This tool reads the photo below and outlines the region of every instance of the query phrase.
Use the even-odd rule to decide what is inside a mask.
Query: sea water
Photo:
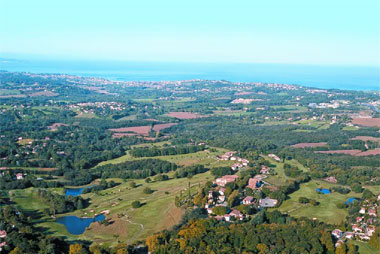
[[[236,82],[259,82],[295,84],[309,87],[324,88],[331,88],[353,90],[380,90],[380,67],[350,66],[326,66],[306,65],[284,64],[268,64],[198,63],[171,63],[149,62],[83,61],[70,61],[12,60],[0,59],[0,70],[13,71],[20,71],[38,73],[62,73],[85,76],[91,76],[102,77],[118,81],[154,81],[177,80],[203,79],[210,80],[226,80]]]

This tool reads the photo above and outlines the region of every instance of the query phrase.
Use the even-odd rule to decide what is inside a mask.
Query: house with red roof
[[[242,202],[244,205],[249,205],[253,204],[255,199],[251,196],[248,196],[244,198]]]
[[[218,178],[214,181],[214,183],[220,186],[224,186],[223,187],[228,183],[234,182],[239,177],[236,175],[225,175],[225,176]]]

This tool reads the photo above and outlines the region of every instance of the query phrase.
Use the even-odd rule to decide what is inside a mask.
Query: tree
[[[15,247],[10,253],[11,254],[23,254],[23,253],[19,247]]]
[[[380,250],[380,227],[377,227],[375,231],[372,235],[370,239],[369,244],[373,247],[379,250]]]
[[[132,188],[136,188],[137,186],[137,184],[133,181],[132,180],[129,184],[130,187]]]
[[[140,201],[133,201],[132,204],[133,209],[134,208],[138,208],[142,206],[141,205]]]
[[[363,189],[361,185],[359,184],[355,184],[352,186],[352,190],[357,193],[359,193],[363,192]]]
[[[84,247],[80,244],[71,244],[69,247],[69,254],[84,254],[88,252],[83,248]]]
[[[147,187],[143,189],[143,193],[146,194],[152,194],[153,192],[153,190],[148,187]]]
[[[227,213],[227,208],[223,206],[217,206],[213,208],[212,211],[214,214],[219,215],[223,215]]]
[[[323,231],[322,233],[321,240],[320,238],[321,243],[325,245],[327,250],[328,250],[329,253],[334,253],[334,249],[335,249],[334,245],[333,240],[330,233],[326,231]]]
[[[338,245],[335,252],[337,254],[346,254],[346,245],[343,243],[342,243]]]
[[[354,243],[349,243],[348,246],[348,254],[357,254],[357,249],[356,245],[352,244]]]
[[[259,254],[264,254],[269,252],[269,249],[267,245],[263,243],[259,243],[256,247],[259,251]]]

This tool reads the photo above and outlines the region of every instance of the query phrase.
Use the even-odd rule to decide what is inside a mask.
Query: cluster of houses
[[[17,180],[23,180],[25,175],[27,174],[18,173],[14,176],[16,179]],[[0,177],[3,177],[5,175],[5,171],[9,169],[6,167],[0,167]]]
[[[357,239],[363,241],[368,241],[374,233],[376,229],[375,224],[379,223],[377,212],[378,205],[375,203],[370,203],[367,199],[362,206],[359,212],[359,216],[356,217],[355,222],[351,224],[352,231],[343,232],[342,230],[338,229],[333,229],[332,234],[337,241],[336,246],[343,244],[345,240],[352,239]],[[380,201],[380,194],[377,199],[378,204]]]
[[[236,163],[235,163],[231,166],[232,170],[237,170],[242,168],[248,166],[249,160],[242,158],[239,157],[235,155],[236,153],[236,151],[229,151],[219,157],[220,160],[227,160],[236,161]]]
[[[0,230],[0,251],[2,251],[2,249],[6,244],[6,242],[4,241],[7,236],[7,234],[5,230]]]
[[[225,175],[218,178],[213,181],[214,189],[209,191],[208,198],[206,203],[204,207],[207,211],[210,217],[216,218],[218,220],[230,221],[233,220],[243,220],[246,216],[237,209],[228,209],[227,198],[225,194],[227,184],[235,182],[239,177],[236,175]],[[248,195],[240,200],[240,203],[244,205],[255,205],[259,208],[273,207],[277,205],[278,200],[268,198],[260,199],[257,203],[257,200],[253,197]],[[249,179],[248,183],[249,184],[245,187],[256,191],[261,191],[262,186],[264,184],[262,180],[264,176],[262,175],[257,175],[254,177]],[[213,216],[213,208],[217,207],[220,206],[227,207],[226,214]]]

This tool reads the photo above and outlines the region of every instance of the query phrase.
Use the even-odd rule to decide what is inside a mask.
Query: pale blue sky
[[[137,61],[223,62],[278,63],[321,64],[380,65],[380,0],[237,0],[233,1],[213,0],[101,0],[0,0],[0,48],[2,57],[39,57],[81,59],[99,59]]]

